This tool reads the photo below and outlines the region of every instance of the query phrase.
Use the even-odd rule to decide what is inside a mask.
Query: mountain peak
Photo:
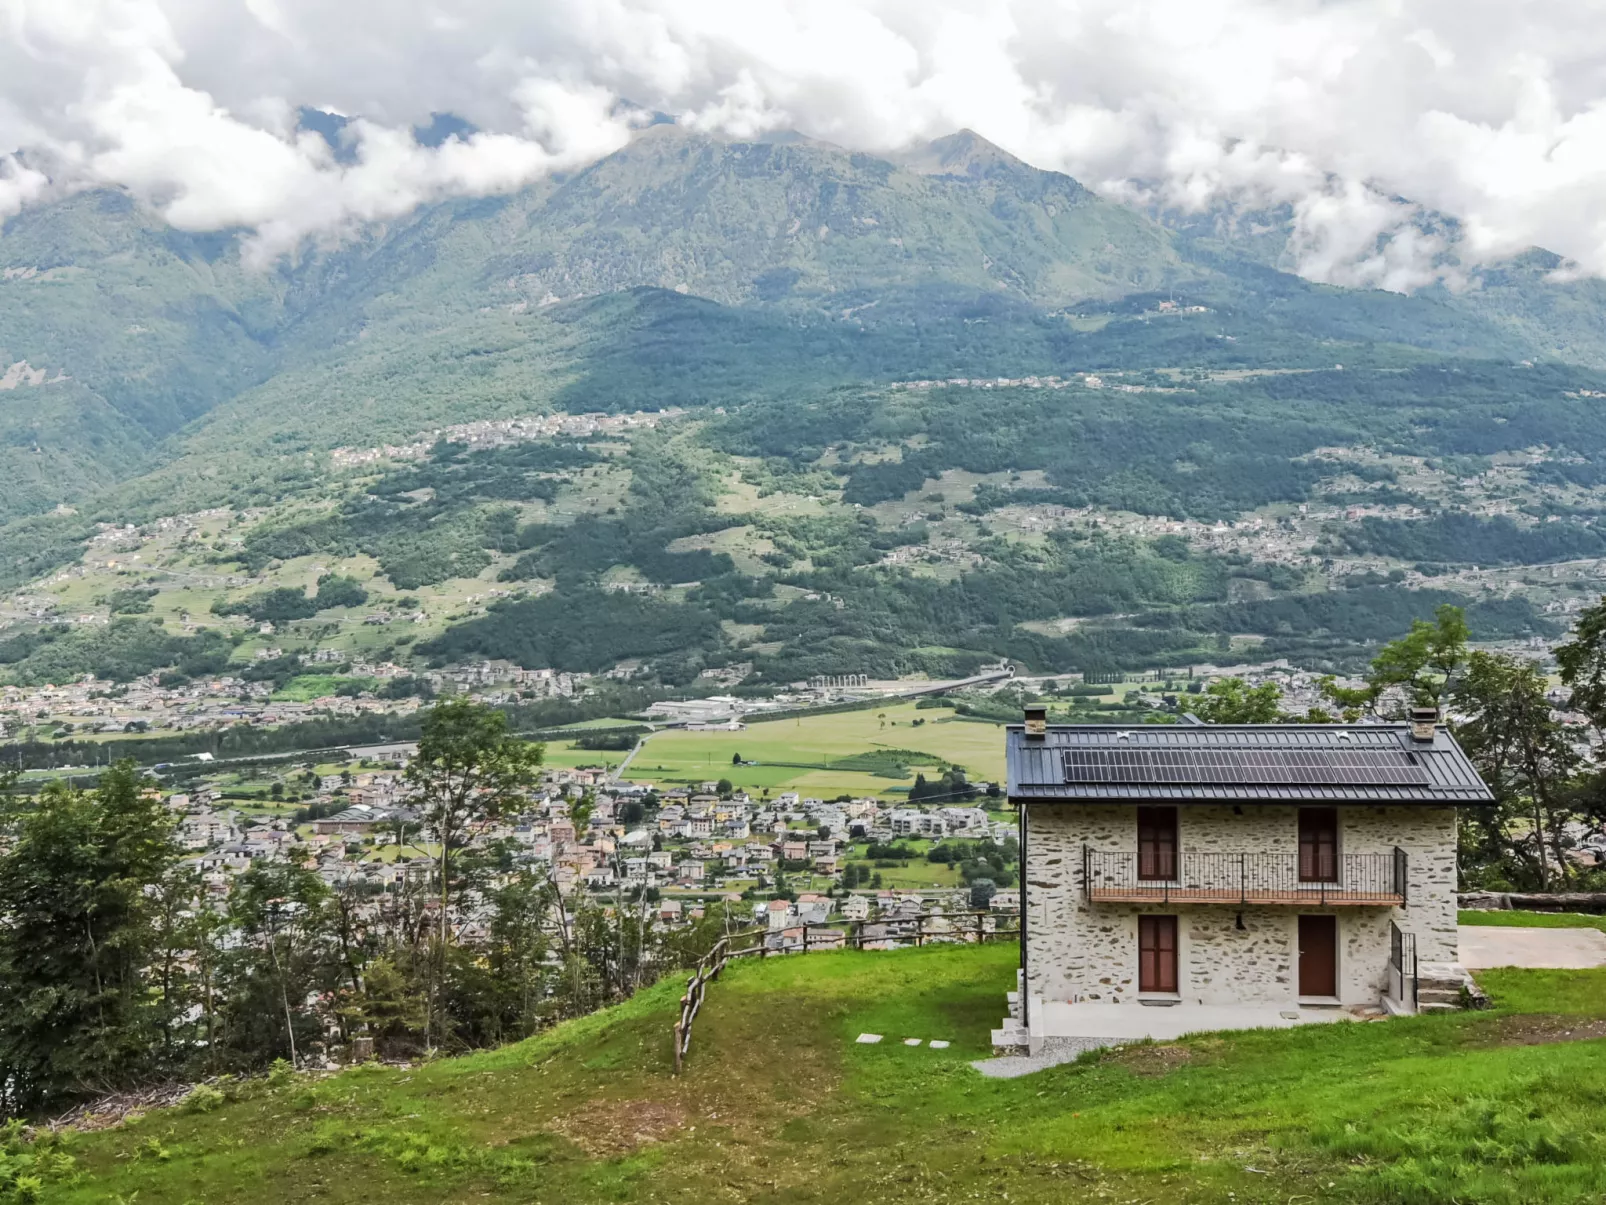
[[[967,128],[904,151],[895,158],[903,167],[918,174],[957,176],[977,178],[1006,173],[1028,172],[1036,169]]]

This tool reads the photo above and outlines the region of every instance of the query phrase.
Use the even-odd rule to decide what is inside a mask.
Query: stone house
[[[1007,730],[1008,799],[1017,806],[1021,851],[1021,989],[1013,1006],[1016,1023],[1038,1037],[1044,1024],[1070,1024],[1067,1010],[1087,1003],[1261,1009],[1275,1021],[1303,1010],[1385,1006],[1396,1013],[1416,1009],[1419,984],[1459,980],[1456,902],[1457,806],[1487,803],[1490,792],[1433,711],[1408,724],[1047,726],[1042,709],[1028,709],[1026,723]]]

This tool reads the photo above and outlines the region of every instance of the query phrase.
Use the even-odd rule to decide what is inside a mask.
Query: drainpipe
[[[1028,811],[1024,799],[1017,801],[1019,858],[1019,946],[1021,1025],[1029,1029],[1030,1015],[1029,969],[1027,951],[1027,869]]]

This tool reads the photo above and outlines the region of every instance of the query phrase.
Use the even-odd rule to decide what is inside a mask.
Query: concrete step
[[[1008,1014],[1010,1018],[1018,1022],[1021,1020],[1020,993],[1016,991],[1007,992]]]
[[[1007,1020],[1003,1027],[991,1031],[991,1044],[996,1055],[1024,1055],[1029,1053],[1029,1035],[1025,1027]]]
[[[1419,1014],[1450,1013],[1462,1011],[1459,1004],[1454,1004],[1431,1002],[1420,1002],[1418,1008]]]
[[[1459,984],[1454,989],[1438,988],[1428,988],[1418,985],[1417,1000],[1419,1005],[1431,1003],[1452,1005],[1458,1007],[1462,1005],[1463,997]]]

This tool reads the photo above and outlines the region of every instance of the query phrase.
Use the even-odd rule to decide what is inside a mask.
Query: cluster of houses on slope
[[[890,841],[902,836],[1006,839],[1013,836],[1013,826],[995,823],[981,807],[890,808],[873,799],[823,801],[786,792],[773,800],[755,800],[742,793],[719,795],[713,782],[655,792],[650,786],[612,780],[601,770],[550,769],[519,812],[486,825],[473,836],[475,844],[508,843],[517,862],[544,867],[562,894],[648,892],[663,923],[672,924],[699,916],[699,899],[738,898],[746,887],[774,888],[785,873],[838,878],[852,840]],[[430,828],[410,801],[403,773],[417,746],[402,744],[361,749],[363,769],[325,775],[317,783],[316,819],[302,824],[275,814],[249,815],[206,787],[171,795],[166,802],[179,816],[180,839],[214,895],[226,895],[232,878],[260,860],[293,860],[316,870],[329,884],[359,884],[376,896],[430,873]],[[806,894],[795,901],[779,899],[755,918],[776,931],[777,947],[788,948],[806,925],[822,923],[834,907],[831,897]],[[921,907],[922,892],[876,891],[848,897],[839,919],[859,921]],[[1007,893],[997,904],[1013,905]]]

